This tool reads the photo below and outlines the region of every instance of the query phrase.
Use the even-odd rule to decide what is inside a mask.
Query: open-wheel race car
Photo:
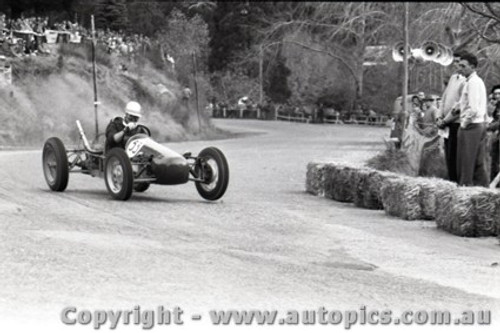
[[[67,186],[70,172],[77,172],[97,177],[104,178],[108,191],[115,200],[129,200],[133,191],[144,192],[149,188],[150,184],[171,185],[183,184],[189,181],[193,181],[199,194],[206,200],[217,200],[223,196],[227,188],[229,180],[229,170],[227,161],[223,153],[215,147],[208,147],[204,149],[195,157],[188,153],[180,154],[158,143],[151,138],[149,129],[143,125],[145,134],[136,134],[129,138],[124,149],[120,147],[113,148],[108,151],[91,146],[79,121],[76,121],[83,148],[71,149],[66,149],[62,141],[56,137],[49,138],[44,144],[42,158],[44,176],[49,187],[54,191],[64,191]]]

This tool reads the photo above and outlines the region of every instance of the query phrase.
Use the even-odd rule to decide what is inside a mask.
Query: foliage
[[[121,30],[126,30],[128,27],[128,10],[126,4],[126,0],[100,0],[96,5],[96,27],[114,30],[116,31]]]
[[[264,86],[264,90],[271,100],[276,103],[283,104],[287,102],[291,95],[291,92],[288,86],[288,78],[291,73],[290,69],[286,65],[286,58],[282,54],[281,49],[277,57],[276,63],[270,71],[268,81],[265,82]]]

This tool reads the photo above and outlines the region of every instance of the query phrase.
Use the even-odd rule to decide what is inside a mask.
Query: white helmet
[[[133,116],[140,117],[142,116],[140,104],[134,101],[129,101],[131,102],[128,102],[125,109],[125,113]]]

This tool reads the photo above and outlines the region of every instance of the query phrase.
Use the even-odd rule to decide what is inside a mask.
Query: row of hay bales
[[[407,220],[435,220],[438,228],[445,230],[453,234],[467,237],[500,236],[500,191],[477,187],[459,187],[454,183],[437,178],[412,177],[339,162],[319,163],[312,162],[307,165],[306,186],[306,191],[315,195],[322,196],[341,202],[350,202],[359,207],[370,209],[384,209],[387,214]]]

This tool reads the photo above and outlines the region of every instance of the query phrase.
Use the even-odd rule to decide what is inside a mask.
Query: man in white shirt
[[[444,138],[444,146],[446,163],[448,171],[448,179],[454,182],[458,182],[457,171],[457,159],[456,155],[457,149],[457,135],[460,124],[459,113],[459,103],[464,84],[465,84],[465,78],[459,71],[458,65],[460,60],[460,53],[454,53],[453,69],[453,73],[450,77],[446,88],[443,93],[441,101],[441,105],[437,114],[437,126],[447,134]]]
[[[486,128],[485,123],[487,115],[487,96],[485,84],[481,78],[477,75],[476,70],[478,62],[476,56],[469,53],[462,53],[459,65],[459,70],[465,76],[466,80],[460,99],[460,127],[458,131],[457,162],[457,168],[458,184],[464,186],[483,186],[487,187],[489,183],[485,161]]]

